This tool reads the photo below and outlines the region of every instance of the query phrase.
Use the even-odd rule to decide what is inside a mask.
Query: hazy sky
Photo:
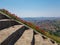
[[[0,8],[4,8],[8,10],[13,13],[14,13],[20,17],[60,17],[60,0],[0,0]]]

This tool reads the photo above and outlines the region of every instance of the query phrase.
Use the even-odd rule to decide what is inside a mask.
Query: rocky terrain
[[[12,18],[9,18],[2,14],[0,14],[0,45],[58,45],[58,43],[52,39],[47,37],[46,36],[39,33],[35,31],[31,28],[27,27],[27,26],[17,22],[16,21],[11,19]]]
[[[0,31],[0,45],[58,45],[56,42],[51,39],[49,39],[49,38],[44,36],[44,35],[37,33],[35,34],[33,30],[31,29],[27,29],[29,28],[24,27],[24,25],[15,25],[8,28],[5,28],[1,30]],[[52,41],[51,42],[51,40],[52,40]]]

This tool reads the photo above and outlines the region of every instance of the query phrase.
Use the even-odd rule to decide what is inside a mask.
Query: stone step
[[[4,41],[7,37],[17,30],[23,26],[24,25],[16,25],[11,27],[1,30],[0,33],[0,43]]]
[[[15,42],[21,37],[25,30],[30,29],[25,26],[23,26],[16,31],[10,35],[8,35],[10,36],[6,38],[1,44],[2,45],[14,45]]]
[[[35,37],[35,45],[59,45],[55,42],[54,44],[50,41],[52,39],[48,38],[44,39],[41,37],[44,36],[40,34],[36,34]]]
[[[0,19],[0,21],[15,21],[12,19]]]
[[[31,29],[27,29],[29,30],[25,30],[25,31],[21,37],[15,44],[16,45],[31,45],[31,43],[33,36],[33,30]]]
[[[33,30],[32,29],[27,29],[27,30],[24,29],[25,30],[24,33],[22,33],[23,32],[23,29],[22,29],[20,31],[18,30],[16,31],[17,28],[19,29],[19,26],[20,28],[23,27],[23,25],[17,25],[13,27],[10,27],[10,29],[9,28],[8,29],[5,29],[0,31],[0,43],[3,42],[3,41],[6,42],[5,44],[7,45],[8,44],[8,45],[13,45],[14,44],[14,45],[59,45],[56,42],[54,44],[52,43],[50,38],[45,37],[44,35],[41,34],[35,34],[35,33],[33,33]],[[20,38],[18,38],[19,35],[23,35]],[[33,43],[35,43],[35,44],[31,44],[32,43],[32,40],[35,41]],[[33,34],[35,34],[34,36],[34,40],[33,40]],[[6,30],[5,32],[4,30]],[[4,43],[2,45],[4,45]],[[44,36],[44,37],[41,36]],[[9,43],[6,43],[9,42]],[[16,35],[14,36],[14,35]],[[9,41],[9,40],[11,40]],[[16,29],[15,28],[16,28]],[[14,29],[15,29],[15,30]],[[17,31],[18,31],[18,32]],[[22,32],[21,31],[22,31]],[[13,33],[13,34],[12,34]],[[20,33],[20,34],[19,34]],[[19,35],[18,34],[19,34]],[[10,36],[9,36],[10,35]],[[18,35],[18,36],[17,36]],[[9,36],[9,37],[8,36]],[[8,37],[8,38],[7,37]],[[44,38],[45,37],[45,38]],[[7,38],[7,39],[6,38]],[[16,38],[16,39],[15,39]],[[6,39],[6,40],[5,39]],[[4,41],[5,40],[5,41]]]
[[[0,19],[10,19],[8,17],[0,13]]]
[[[10,19],[4,19],[0,20],[0,30],[10,27],[16,25],[22,25],[18,23],[19,22],[13,21],[7,21]],[[5,20],[5,21],[4,22],[4,20]]]

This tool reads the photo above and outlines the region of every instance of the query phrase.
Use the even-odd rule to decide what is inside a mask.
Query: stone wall
[[[18,22],[14,21],[0,21],[0,30],[2,30],[2,29],[10,27],[16,25],[20,25]]]
[[[0,12],[0,19],[10,19],[4,15],[3,16]]]

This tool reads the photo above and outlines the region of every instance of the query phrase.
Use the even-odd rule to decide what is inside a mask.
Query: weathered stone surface
[[[9,44],[7,43],[9,45],[11,44],[11,42],[13,42],[13,40],[15,41],[14,39],[15,39],[18,32],[19,32],[20,35],[20,30],[17,32],[17,33],[14,34],[13,33],[16,32],[16,30],[17,30],[22,27],[23,25],[21,25],[15,21],[11,21],[11,20],[9,20],[10,18],[7,17],[7,16],[0,14],[0,44],[2,42],[4,43],[4,40],[7,39],[8,36]],[[31,44],[32,43],[32,39],[33,39],[33,29],[28,29],[28,30],[25,30],[25,32],[23,34],[21,32],[22,36],[21,37],[19,37],[19,39],[17,40],[16,43],[14,42],[15,43],[14,45],[33,45]],[[34,35],[34,43],[35,43],[35,45],[57,45],[57,43],[56,42],[54,44],[50,41],[50,38],[44,39],[43,39],[41,34],[37,34],[35,33],[35,35]],[[10,40],[10,37],[12,36],[12,37],[15,37],[14,39],[13,38]],[[11,35],[12,33],[13,35]],[[7,19],[7,20],[4,20]],[[4,44],[1,44],[4,45]],[[3,29],[3,30],[2,29]],[[22,31],[23,32],[23,31]],[[15,34],[16,34],[16,35]],[[10,37],[9,37],[10,36]],[[12,39],[13,39],[13,40]],[[7,41],[8,42],[8,41]],[[59,45],[60,45],[60,44]]]
[[[33,30],[31,29],[27,29],[29,30],[26,30],[19,40],[14,44],[16,45],[31,45],[31,43],[33,36]]]
[[[16,25],[9,28],[7,28],[5,29],[0,31],[0,43],[4,41],[7,37],[17,30],[23,26],[24,25]]]
[[[0,30],[2,30],[2,29],[10,27],[16,25],[21,25],[15,21],[7,21],[9,20],[5,21],[4,20],[2,21],[1,19],[0,24]]]
[[[10,19],[8,17],[0,13],[0,19]]]
[[[57,45],[57,43],[53,43],[55,44],[51,43],[51,42],[49,38],[45,39],[43,39],[41,34],[36,34],[35,37],[35,45]]]

